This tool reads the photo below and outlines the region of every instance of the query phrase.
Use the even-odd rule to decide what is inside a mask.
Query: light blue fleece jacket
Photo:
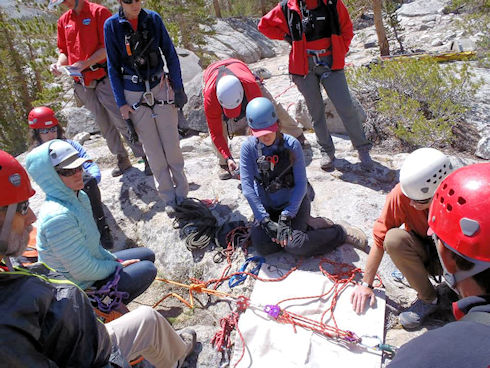
[[[64,184],[53,167],[49,155],[49,146],[57,140],[52,140],[41,145],[30,152],[26,158],[26,169],[30,175],[46,194],[46,199],[42,206],[38,216],[37,239],[37,244],[40,260],[64,275],[67,279],[77,284],[80,288],[85,289],[91,286],[95,281],[104,279],[113,273],[119,265],[114,255],[103,248],[100,243],[100,235],[94,220],[90,203],[86,194],[82,191],[75,192]]]

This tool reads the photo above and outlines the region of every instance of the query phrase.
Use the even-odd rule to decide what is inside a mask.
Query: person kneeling
[[[251,207],[257,224],[251,230],[252,242],[261,254],[267,255],[284,249],[288,253],[305,256],[320,255],[332,250],[346,241],[363,250],[367,244],[365,235],[359,230],[346,225],[326,224],[326,227],[314,229],[309,226],[311,205],[307,192],[307,183],[305,163],[301,146],[298,140],[289,135],[278,132],[278,120],[273,104],[265,97],[257,97],[250,102],[246,109],[246,117],[253,136],[247,139],[241,147],[240,162],[240,174],[243,193]]]

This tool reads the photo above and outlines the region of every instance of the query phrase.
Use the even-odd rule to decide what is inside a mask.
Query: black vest
[[[294,187],[294,175],[293,170],[294,158],[292,152],[284,147],[284,139],[282,133],[279,133],[279,140],[277,148],[273,153],[267,156],[263,155],[258,139],[256,143],[258,153],[257,166],[258,166],[259,176],[255,178],[267,193],[274,193],[281,189]]]

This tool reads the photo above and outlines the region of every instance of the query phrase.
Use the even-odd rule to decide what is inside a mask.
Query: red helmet
[[[1,150],[0,151],[0,206],[2,207],[17,203],[23,202],[29,199],[35,192],[32,188],[27,174],[25,170],[16,159],[9,154]]]
[[[57,126],[59,124],[57,118],[56,118],[53,110],[48,107],[43,106],[32,109],[28,116],[28,121],[29,127],[33,129],[48,128],[53,126]]]
[[[436,190],[429,212],[429,225],[433,232],[452,250],[470,260],[490,262],[490,216],[488,212],[490,208],[490,163],[482,163],[468,166],[458,169],[445,178]]]

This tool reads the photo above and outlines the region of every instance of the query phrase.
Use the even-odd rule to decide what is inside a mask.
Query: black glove
[[[84,185],[84,191],[86,192],[90,191],[90,188],[95,185],[97,185],[97,183],[96,179],[89,174],[84,172],[82,177]]]
[[[291,218],[288,217],[284,215],[281,215],[278,222],[277,238],[280,244],[284,241],[288,242],[293,239],[292,238]]]
[[[126,119],[128,138],[130,143],[132,144],[136,144],[139,140],[139,138],[135,130],[134,125],[131,119]]]
[[[267,217],[263,220],[262,219],[261,226],[262,228],[271,239],[275,239],[277,238],[278,228],[278,224],[270,219],[271,218]]]
[[[291,45],[292,45],[292,38],[289,34],[285,34],[284,39],[287,42]]]
[[[176,107],[182,109],[185,104],[187,103],[188,99],[186,94],[185,93],[184,89],[174,90],[174,103]]]

